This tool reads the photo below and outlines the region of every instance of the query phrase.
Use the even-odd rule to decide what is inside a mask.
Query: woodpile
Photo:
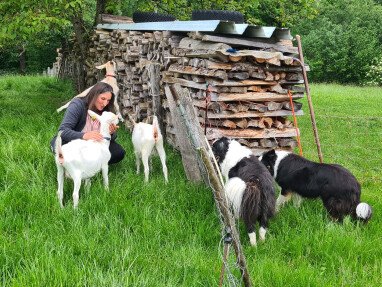
[[[303,115],[301,104],[296,101],[304,96],[302,72],[298,62],[294,58],[297,53],[297,48],[293,46],[291,40],[248,38],[235,38],[231,36],[202,34],[198,32],[180,33],[165,31],[137,31],[96,29],[93,36],[89,54],[87,77],[87,85],[92,85],[103,76],[94,67],[112,58],[117,64],[120,93],[119,101],[123,117],[129,114],[138,121],[147,121],[154,113],[159,116],[166,139],[172,146],[177,147],[176,133],[173,125],[164,87],[178,84],[189,91],[198,116],[198,121],[205,131],[208,140],[212,141],[222,136],[235,138],[258,154],[271,148],[293,149],[296,145],[295,138],[298,132],[294,126],[292,117],[292,105],[296,115]]]

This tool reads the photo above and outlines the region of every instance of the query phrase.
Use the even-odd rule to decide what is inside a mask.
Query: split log
[[[248,127],[248,122],[246,118],[241,119],[240,121],[236,122],[236,125],[241,128],[244,129]]]
[[[293,100],[293,105],[294,111],[298,111],[301,110],[302,106],[302,103],[294,101]],[[286,102],[283,103],[283,108],[287,110],[292,110],[292,107],[290,101]]]
[[[259,119],[250,119],[252,120],[248,121],[248,128],[252,127],[257,128],[255,127],[259,127]]]
[[[261,147],[269,148],[273,148],[277,147],[277,143],[276,140],[272,139],[260,139],[260,141],[259,142]]]
[[[274,127],[278,129],[283,129],[284,127],[284,126],[281,121],[277,120],[274,120],[273,123],[273,127]]]
[[[268,111],[274,111],[279,110],[283,108],[283,104],[285,103],[275,102],[268,102],[264,104],[267,106]]]
[[[281,139],[277,139],[278,145],[281,147],[288,147],[295,148],[297,145],[297,141],[293,139],[289,138],[279,138]]]
[[[269,117],[262,117],[261,119],[260,117],[259,124],[259,128],[267,128],[267,129],[271,128],[271,127],[273,123],[273,119]]]
[[[248,72],[230,72],[228,73],[227,74],[229,79],[233,79],[244,80],[248,79],[250,75],[249,74]]]
[[[188,66],[181,66],[177,64],[174,64],[169,67],[168,71],[171,72],[183,74],[200,75],[204,75],[210,77],[215,77],[223,80],[227,80],[228,78],[227,73],[221,70],[214,70],[203,68],[196,68]]]
[[[222,43],[211,42],[196,40],[195,40],[191,38],[186,37],[182,38],[179,44],[179,48],[188,49],[192,49],[196,50],[201,49],[212,50],[216,51],[217,50],[226,50],[232,48],[232,47],[226,44]]]

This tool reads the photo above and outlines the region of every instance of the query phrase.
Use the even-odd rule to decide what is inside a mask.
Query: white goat
[[[82,179],[85,179],[85,185],[89,190],[90,186],[90,178],[101,170],[102,172],[105,189],[108,190],[108,161],[110,160],[111,156],[109,149],[110,141],[110,135],[109,128],[110,124],[118,124],[118,118],[114,113],[104,111],[101,116],[88,109],[89,115],[93,118],[97,118],[100,123],[100,132],[104,138],[102,142],[91,140],[85,140],[79,139],[71,141],[62,146],[61,131],[58,134],[55,147],[55,160],[57,167],[57,175],[58,187],[57,194],[61,208],[63,205],[63,195],[64,173],[74,181],[73,200],[74,208],[78,207],[79,193]]]
[[[165,151],[163,147],[163,137],[160,130],[157,118],[155,115],[153,118],[153,124],[149,124],[141,122],[137,123],[130,117],[128,118],[133,122],[134,126],[132,134],[132,141],[134,146],[134,150],[136,158],[137,174],[139,173],[140,169],[140,160],[141,158],[144,168],[145,178],[145,182],[148,182],[149,176],[149,165],[148,161],[154,147],[155,146],[160,158],[162,164],[162,168],[166,183],[168,182],[168,173],[166,163],[166,156]]]
[[[119,94],[119,89],[117,84],[116,75],[116,63],[113,61],[108,61],[108,62],[102,65],[98,66],[95,67],[98,69],[106,69],[106,73],[105,78],[100,82],[104,82],[108,84],[113,88],[113,92],[115,96],[114,99],[114,105],[116,113],[118,117],[121,121],[123,121],[123,117],[120,113],[119,107],[117,99]],[[74,97],[74,98],[79,97],[85,97],[94,85],[93,85],[79,94]],[[70,102],[70,100],[68,103],[64,105],[57,109],[57,113],[65,109],[69,106]]]

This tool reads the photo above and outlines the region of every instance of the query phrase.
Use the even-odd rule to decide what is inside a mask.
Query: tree
[[[39,2],[35,5],[34,1],[20,0],[8,0],[0,3],[0,23],[1,27],[0,34],[0,49],[3,50],[9,47],[15,47],[19,51],[20,71],[25,74],[25,56],[28,45],[31,41],[34,41],[34,37],[40,33],[47,32],[52,27],[64,27],[69,24],[66,20],[56,16],[56,11],[50,2],[44,3]],[[44,11],[51,11],[51,14],[48,14]]]
[[[69,38],[73,30],[78,44],[79,53],[81,63],[85,60],[87,49],[87,34],[90,29],[94,19],[94,13],[95,5],[94,1],[88,0],[73,0],[69,1],[65,0],[40,1],[26,0],[8,0],[0,3],[0,23],[1,27],[0,34],[0,50],[6,51],[14,47],[18,47],[21,72],[25,72],[25,55],[29,45],[36,45],[36,41],[42,41],[40,36],[53,31],[56,34],[61,35],[63,40]]]
[[[324,0],[320,3],[319,14],[314,20],[306,20],[296,25],[293,31],[300,34],[303,44],[305,58],[311,69],[309,76],[313,81],[328,82],[351,83],[359,84],[363,82],[369,70],[375,59],[382,57],[382,35],[379,30],[382,25],[382,6],[376,4],[371,0],[358,1],[356,0]]]

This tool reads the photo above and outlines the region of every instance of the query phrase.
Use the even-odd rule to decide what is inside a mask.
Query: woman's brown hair
[[[109,92],[113,95],[112,96],[109,102],[102,111],[108,111],[115,112],[114,109],[114,104],[113,106],[115,96],[113,92],[113,90],[112,86],[108,84],[103,82],[98,82],[100,83],[95,84],[92,88],[84,98],[84,100],[87,106],[87,108],[97,113],[101,112],[99,111],[95,108],[95,103],[99,95],[104,93]]]

